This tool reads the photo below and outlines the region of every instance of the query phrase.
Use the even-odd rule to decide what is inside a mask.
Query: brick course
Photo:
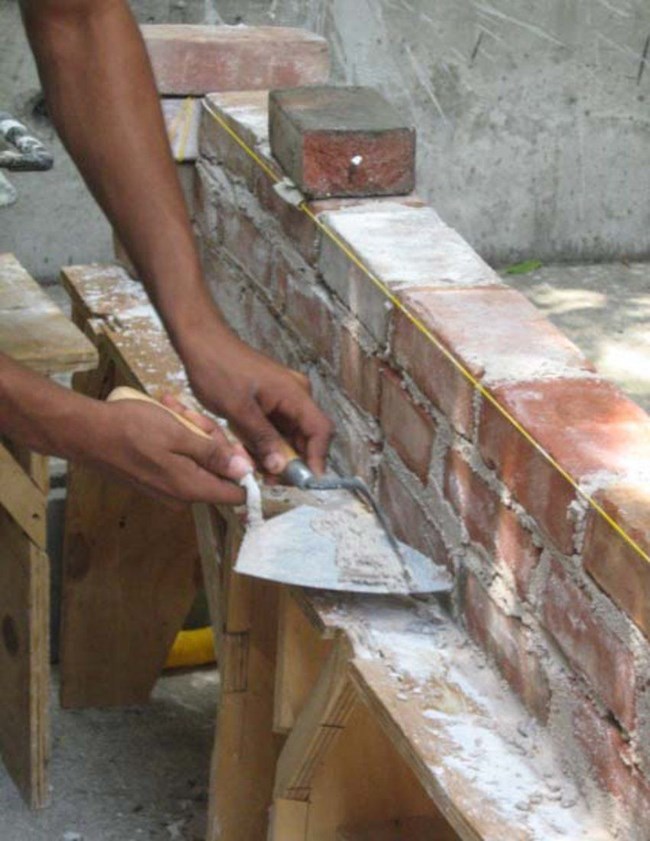
[[[210,92],[236,90],[266,90],[275,87],[320,83],[327,80],[329,73],[329,61],[327,43],[322,37],[301,30],[279,27],[241,27],[175,24],[148,24],[141,27],[152,64],[159,93],[166,95],[191,95],[200,96]]]
[[[635,748],[643,741],[650,648],[633,623],[647,633],[650,621],[650,568],[596,514],[577,505],[575,491],[490,403],[486,402],[427,339],[305,215],[278,196],[269,180],[204,112],[201,128],[197,220],[215,294],[228,314],[259,348],[310,374],[317,399],[335,421],[338,433],[331,453],[337,469],[359,473],[374,486],[400,537],[458,574],[454,602],[461,620],[539,721],[576,731],[558,746],[577,776],[592,766],[599,785],[641,821],[647,816],[647,782],[635,765]],[[309,205],[346,245],[502,403],[576,479],[597,490],[597,499],[647,548],[649,496],[643,480],[650,474],[650,422],[647,415],[612,385],[597,378],[581,354],[524,299],[506,287],[466,242],[415,195],[399,198],[322,200]],[[269,151],[264,94],[243,92],[212,95],[209,100],[279,173]]]

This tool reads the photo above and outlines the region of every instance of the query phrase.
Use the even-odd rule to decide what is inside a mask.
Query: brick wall
[[[629,822],[629,838],[646,838],[650,805],[650,679],[650,566],[594,511],[589,509],[558,471],[466,380],[450,362],[302,212],[279,197],[269,178],[213,118],[217,112],[281,176],[268,144],[268,95],[262,90],[207,95],[201,119],[192,205],[208,283],[232,325],[251,343],[277,359],[309,373],[316,398],[337,424],[331,459],[338,470],[361,474],[375,489],[399,536],[453,571],[457,583],[452,604],[458,618],[538,721],[554,733],[576,778],[592,795],[606,798],[613,821]],[[399,197],[326,199],[310,202],[311,209],[500,403],[646,550],[650,548],[649,508],[650,424],[648,416],[610,383],[602,380],[578,349],[517,292],[507,288],[470,246],[414,194]]]

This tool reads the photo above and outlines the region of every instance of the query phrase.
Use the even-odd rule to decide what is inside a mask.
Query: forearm
[[[27,32],[37,61],[51,116],[61,137],[95,197],[119,235],[159,311],[177,347],[206,323],[221,319],[204,283],[193,234],[169,147],[151,69],[140,31],[124,0],[23,0],[22,4]]]
[[[64,388],[25,368],[4,355],[0,353],[0,433],[36,452],[72,459],[82,458],[85,454],[83,448],[101,437],[101,428],[103,423],[102,404]]]

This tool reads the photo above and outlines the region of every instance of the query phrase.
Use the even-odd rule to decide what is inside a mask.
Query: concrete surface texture
[[[61,711],[56,698],[56,686],[52,694],[53,738],[51,766],[52,804],[42,812],[31,812],[23,803],[5,771],[0,764],[0,838],[4,841],[202,841],[205,836],[209,764],[214,735],[214,718],[217,704],[218,678],[215,669],[203,669],[190,672],[168,674],[159,681],[150,706],[108,710]]]
[[[131,4],[142,21],[287,24],[307,27],[325,35],[331,44],[336,81],[377,86],[418,128],[418,180],[420,193],[488,260],[498,265],[533,256],[546,260],[597,260],[644,257],[650,254],[650,155],[648,98],[650,94],[650,5],[644,0],[545,0],[282,0],[142,0]],[[54,173],[16,176],[20,204],[0,211],[0,249],[14,249],[30,271],[42,277],[63,263],[106,258],[109,248],[107,229],[44,119],[35,119],[33,128],[56,149],[57,163]],[[21,30],[16,0],[0,2],[0,101],[22,117],[30,117],[39,85]]]
[[[34,133],[54,152],[55,160],[54,170],[46,173],[11,173],[8,177],[18,191],[18,202],[10,207],[0,207],[0,251],[13,251],[29,271],[38,278],[53,277],[62,265],[109,260],[112,254],[110,230],[101,212],[88,192],[45,115],[36,68],[23,31],[18,4],[15,0],[0,0],[0,107],[27,123]],[[142,22],[215,22],[211,0],[137,0],[130,4]]]
[[[615,382],[633,399],[650,413],[650,263],[616,264],[572,266],[548,266],[527,274],[517,276],[507,275],[503,279],[523,293],[577,344],[602,374]]]
[[[378,86],[418,128],[418,191],[489,261],[497,264],[521,257],[562,260],[596,260],[647,255],[650,250],[650,208],[646,199],[650,188],[650,125],[648,121],[650,6],[645,0],[544,0],[341,0],[217,0],[216,6],[225,21],[290,23],[305,26],[325,35],[330,43],[337,81]]]

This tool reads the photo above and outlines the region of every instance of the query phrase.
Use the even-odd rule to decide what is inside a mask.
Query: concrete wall
[[[109,228],[101,212],[92,199],[42,111],[39,82],[32,57],[24,35],[16,0],[0,0],[0,109],[8,110],[26,123],[55,153],[55,168],[49,173],[10,174],[9,178],[19,192],[18,204],[0,210],[0,251],[13,251],[30,271],[39,278],[47,278],[57,274],[59,267],[66,264],[109,259],[112,253]],[[142,22],[217,22],[210,0],[142,0],[131,4]]]
[[[650,117],[650,67],[642,59],[650,33],[650,4],[643,0],[318,0],[147,0],[133,4],[141,20],[277,23],[305,26],[326,35],[331,43],[336,80],[371,84],[383,90],[419,129],[419,182],[422,195],[490,261],[503,264],[526,256],[547,259],[612,259],[650,256]],[[87,199],[57,144],[57,170],[50,175],[24,175],[15,179],[21,191],[20,205],[12,210],[0,210],[0,248],[13,248],[29,268],[42,275],[64,262],[106,257],[109,245],[105,226]],[[16,0],[4,0],[0,5],[0,100],[24,115],[26,102],[38,88],[30,56],[20,36]],[[53,140],[47,124],[36,124],[45,140]]]
[[[650,67],[642,58],[650,32],[650,4],[645,0],[311,0],[218,0],[217,5],[225,21],[292,23],[312,28],[329,38],[338,80],[377,86],[411,118],[419,131],[419,190],[448,223],[458,228],[487,259],[499,263],[526,257],[549,259],[613,259],[650,254]]]

